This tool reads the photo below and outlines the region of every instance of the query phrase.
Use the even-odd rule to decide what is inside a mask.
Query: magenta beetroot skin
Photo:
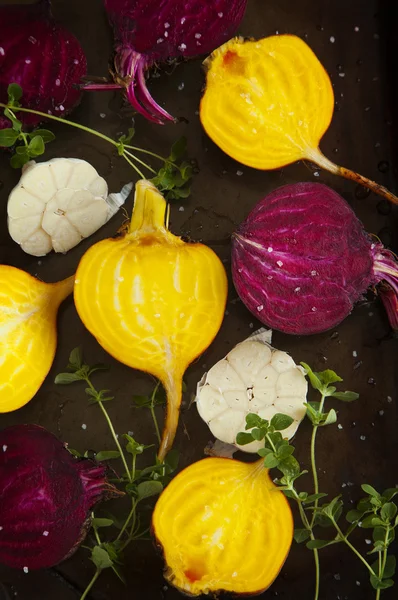
[[[286,333],[307,335],[325,331],[337,325],[350,314],[354,304],[362,298],[369,287],[384,282],[379,291],[384,302],[392,327],[397,329],[398,264],[393,254],[369,236],[346,201],[326,185],[311,183],[299,183],[278,188],[258,203],[233,236],[232,247],[232,268],[234,285],[240,297],[249,310],[262,322],[268,326]]]
[[[115,43],[114,76],[115,82],[126,89],[128,99],[135,110],[151,121],[161,124],[168,120],[173,120],[172,116],[157,104],[148,91],[145,80],[145,72],[155,64],[178,58],[188,58],[209,53],[229,39],[236,31],[243,17],[248,0],[161,0],[104,0],[106,10],[115,33]],[[86,85],[85,90],[112,89],[113,85]]]
[[[35,5],[13,4],[0,6],[1,33],[0,38],[0,102],[7,103],[7,86],[12,83],[19,84],[23,91],[22,103],[24,107],[62,117],[71,111],[81,98],[81,92],[78,88],[81,79],[86,73],[86,58],[77,39],[63,27],[56,23],[50,13],[50,0],[39,0]],[[34,126],[43,121],[43,117],[37,115],[19,112],[17,117],[26,125]],[[10,127],[10,121],[1,115],[0,120],[0,129]]]
[[[10,567],[34,569],[47,568],[57,564],[72,554],[83,540],[90,525],[89,510],[99,501],[120,494],[105,478],[105,467],[86,459],[76,459],[55,436],[41,427],[29,424],[10,427],[0,432],[0,562]]]

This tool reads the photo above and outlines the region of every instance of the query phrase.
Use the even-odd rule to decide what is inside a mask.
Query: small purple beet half
[[[355,303],[362,299],[368,288],[383,282],[379,290],[393,328],[398,329],[398,264],[393,254],[380,243],[372,239],[345,200],[334,191],[325,185],[313,183],[299,183],[278,188],[258,203],[233,235],[232,246],[232,269],[234,285],[241,299],[250,311],[262,322],[272,328],[286,333],[307,335],[322,332],[334,327],[350,314]]]
[[[64,444],[42,427],[30,424],[9,427],[0,432],[0,562],[10,567],[34,569],[47,568],[57,564],[72,554],[83,540],[90,525],[89,512],[96,502],[121,494],[116,488],[107,482],[105,475],[106,467],[99,465],[88,459],[77,459],[69,453]]]
[[[62,117],[68,114],[79,102],[82,94],[78,88],[81,78],[86,75],[86,57],[77,39],[62,26],[55,22],[51,15],[50,0],[39,0],[34,4],[8,4],[0,6],[0,20],[2,31],[0,37],[0,102],[7,103],[7,85],[14,83],[21,85],[23,92],[22,104],[26,108]],[[17,116],[28,126],[34,126],[43,121],[43,117],[33,114],[18,112]],[[10,121],[0,114],[0,129],[10,128]]]

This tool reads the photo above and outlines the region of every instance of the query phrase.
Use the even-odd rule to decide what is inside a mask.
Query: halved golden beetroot
[[[201,460],[189,466],[174,478],[158,499],[152,518],[153,533],[164,554],[166,565],[165,577],[172,584],[184,592],[194,596],[225,591],[243,595],[256,595],[267,589],[276,578],[289,552],[293,537],[293,518],[287,499],[272,481],[262,459],[253,463],[245,463],[233,459],[213,457]]]
[[[74,276],[56,283],[45,283],[23,271],[7,265],[0,265],[0,413],[10,412],[21,407],[31,400],[41,386],[51,367],[55,354],[57,339],[56,320],[58,309],[61,303],[73,290]]]

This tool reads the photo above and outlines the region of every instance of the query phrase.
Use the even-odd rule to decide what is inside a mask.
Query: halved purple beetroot
[[[62,26],[55,22],[51,14],[49,0],[40,0],[34,5],[19,4],[9,4],[0,6],[1,35],[0,40],[0,102],[7,103],[7,89],[9,84],[14,83],[19,84],[23,91],[23,107],[32,109],[62,117],[71,111],[79,101],[82,94],[78,87],[82,77],[86,75],[86,57],[77,39]],[[34,126],[44,120],[41,116],[25,113],[18,113],[18,117],[26,125]],[[0,114],[0,129],[10,127],[10,121]]]
[[[249,310],[262,322],[268,326],[286,333],[307,335],[325,331],[337,325],[350,314],[355,303],[362,299],[368,288],[384,282],[378,290],[385,304],[392,327],[398,328],[398,264],[393,254],[371,238],[346,201],[328,186],[315,183],[298,183],[278,188],[258,203],[233,235],[232,246],[232,270],[234,285],[240,297]]]
[[[87,459],[76,459],[55,436],[38,425],[27,424],[9,427],[0,432],[0,562],[10,567],[34,569],[47,568],[57,564],[71,555],[83,540],[90,525],[89,511],[97,502],[121,494],[118,490],[108,482],[105,475],[106,467]]]

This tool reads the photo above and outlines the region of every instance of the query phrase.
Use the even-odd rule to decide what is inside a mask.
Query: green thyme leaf
[[[291,417],[287,415],[279,413],[276,413],[272,418],[270,422],[270,425],[276,429],[274,430],[281,431],[287,429],[294,421],[295,420]]]
[[[36,129],[36,130],[28,134],[28,135],[31,139],[37,136],[40,136],[45,144],[50,142],[54,140],[55,139],[55,135],[50,130],[42,129]]]
[[[120,452],[118,451],[101,451],[96,454],[95,459],[95,460],[99,462],[109,460],[115,459],[120,457]]]
[[[301,543],[307,540],[310,536],[310,532],[306,529],[295,529],[294,532],[294,538],[296,542],[297,543]]]
[[[137,491],[138,499],[141,500],[153,496],[159,495],[163,489],[163,484],[159,481],[148,481],[140,483],[137,487]]]
[[[82,377],[77,373],[61,373],[56,376],[54,381],[56,385],[57,384],[66,385],[74,382],[82,380]]]
[[[108,527],[113,525],[113,520],[105,518],[96,518],[92,519],[92,526],[96,528]]]
[[[23,92],[22,87],[15,83],[10,83],[12,84],[9,84],[7,89],[8,99],[8,104],[10,104],[14,106],[19,106],[19,102],[18,101],[22,98]]]
[[[322,391],[324,386],[319,378],[316,373],[315,374],[309,366],[309,365],[303,362],[300,362],[301,366],[305,369],[307,375],[313,388],[319,391]]]
[[[14,145],[17,140],[19,136],[18,132],[11,128],[6,128],[8,129],[4,129],[0,130],[0,146],[5,147],[10,147]]]
[[[95,546],[92,551],[91,558],[92,561],[99,570],[102,570],[107,568],[112,567],[113,563],[107,551],[99,546]]]
[[[45,145],[43,139],[40,135],[36,135],[38,136],[33,137],[29,143],[28,150],[31,157],[35,157],[43,154],[45,150]]]

